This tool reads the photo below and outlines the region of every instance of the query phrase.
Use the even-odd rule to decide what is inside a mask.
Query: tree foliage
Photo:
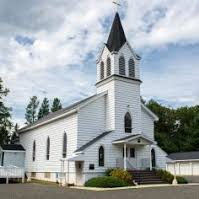
[[[30,98],[30,101],[28,105],[27,105],[25,117],[26,121],[26,124],[30,124],[34,123],[37,119],[37,111],[39,104],[39,102],[36,96],[34,96]]]
[[[38,115],[38,119],[40,119],[49,114],[50,110],[49,109],[49,100],[46,98],[44,98],[40,108],[39,111]]]
[[[187,107],[182,107],[175,109],[174,109],[164,106],[153,100],[150,100],[147,104],[148,108],[152,110],[159,118],[159,120],[155,125],[155,137],[158,143],[165,151],[169,153],[173,152],[188,151],[192,151],[199,150],[199,106]]]
[[[10,143],[13,144],[20,142],[19,141],[19,136],[18,132],[19,128],[19,125],[16,123],[13,129],[13,130],[12,134],[10,138]]]
[[[12,128],[11,115],[11,109],[5,106],[4,101],[5,101],[4,98],[9,92],[9,90],[5,88],[4,88],[2,79],[0,77],[0,145],[3,144],[7,143],[9,142],[9,138],[10,132]]]
[[[62,105],[60,99],[56,98],[54,98],[53,103],[51,109],[52,112],[55,112],[61,109],[62,109]]]

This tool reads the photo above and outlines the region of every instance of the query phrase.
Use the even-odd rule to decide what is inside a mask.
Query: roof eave
[[[55,117],[48,120],[44,121],[43,122],[36,125],[31,126],[28,128],[23,128],[17,132],[20,133],[24,133],[26,132],[42,126],[50,123],[68,116],[78,113],[79,110],[84,107],[101,97],[107,94],[107,91],[104,92],[99,94],[88,100],[88,101],[83,103],[71,110],[67,112]]]
[[[155,121],[159,121],[158,115],[157,117],[148,107],[147,107],[142,103],[141,102],[141,107],[145,110],[146,114],[147,112],[149,116],[150,115],[154,120]]]

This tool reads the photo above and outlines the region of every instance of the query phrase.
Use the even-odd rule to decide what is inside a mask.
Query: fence
[[[0,167],[0,178],[4,178],[6,179],[6,183],[10,182],[9,181],[9,179],[17,178],[21,178],[22,180],[22,182],[24,182],[24,178],[25,172],[23,168],[13,167]]]

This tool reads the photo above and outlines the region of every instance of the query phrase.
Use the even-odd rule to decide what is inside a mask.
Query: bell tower
[[[132,133],[141,133],[141,113],[140,90],[140,86],[141,82],[140,77],[139,66],[140,58],[134,51],[127,40],[120,18],[119,14],[120,13],[116,12],[115,16],[108,39],[97,61],[97,81],[96,85],[97,89],[97,93],[108,91],[106,106],[107,108],[107,130],[116,130],[124,133],[124,127],[123,123],[125,115],[128,111],[130,113],[133,119],[133,129]]]
[[[119,14],[117,12],[114,19],[108,39],[106,44],[105,44],[101,54],[97,61],[97,84],[105,80],[111,76],[116,75],[123,77],[129,78],[133,80],[139,80],[140,77],[139,72],[139,62],[140,58],[134,51],[131,47],[126,38],[124,30],[122,26]]]

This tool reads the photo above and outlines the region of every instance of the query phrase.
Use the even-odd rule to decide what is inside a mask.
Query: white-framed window
[[[131,133],[132,131],[132,120],[131,116],[129,112],[128,112],[125,114],[124,121],[125,133]]]
[[[46,151],[46,160],[49,160],[50,158],[50,138],[48,136],[47,140]]]
[[[107,77],[111,75],[111,60],[109,56],[107,59]]]
[[[102,167],[104,166],[104,155],[105,157],[104,152],[104,147],[102,146],[100,146],[98,153],[98,159],[99,157],[98,163],[99,161],[99,166]]]
[[[32,158],[33,163],[36,159],[36,141],[34,139],[33,143],[33,147]]]
[[[126,74],[125,69],[125,58],[122,56],[120,56],[119,59],[119,74],[121,75],[125,75]]]
[[[62,157],[65,158],[67,157],[67,133],[65,132],[63,136],[63,146],[62,153]]]
[[[100,64],[100,79],[103,80],[105,76],[104,75],[104,63],[103,60]]]
[[[133,77],[134,79],[135,75],[135,63],[132,57],[130,60],[129,58],[129,65],[128,63],[129,67],[129,77]]]

